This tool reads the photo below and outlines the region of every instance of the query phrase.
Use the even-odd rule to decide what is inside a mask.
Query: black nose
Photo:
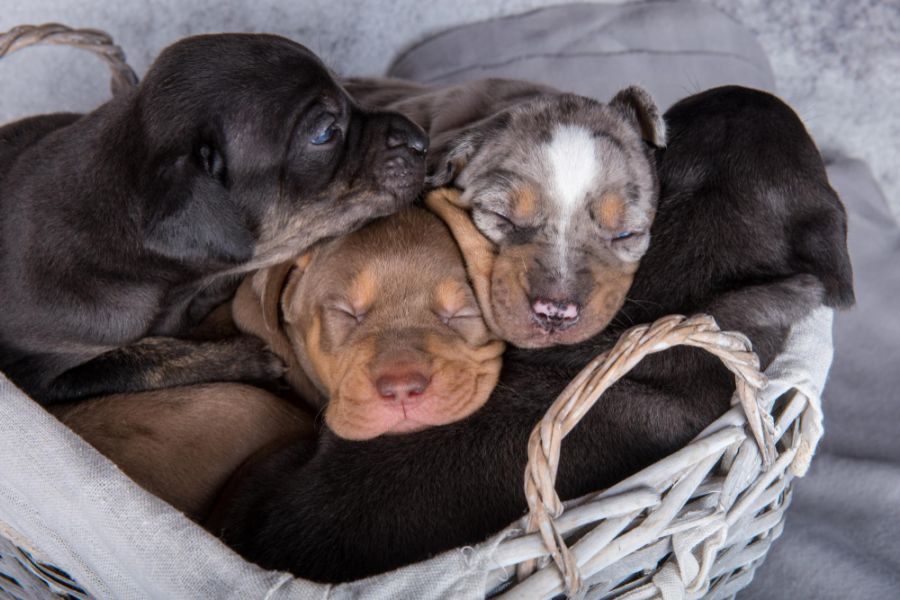
[[[397,116],[392,119],[389,125],[386,141],[386,144],[389,149],[405,146],[414,152],[420,154],[424,154],[428,147],[428,137],[421,128],[405,117]]]

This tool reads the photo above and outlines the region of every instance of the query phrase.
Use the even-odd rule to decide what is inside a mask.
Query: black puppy
[[[268,35],[223,34],[187,38],[163,51],[139,87],[86,115],[58,114],[26,119],[0,128],[0,304],[0,369],[42,403],[206,381],[269,379],[280,375],[280,367],[256,339],[239,338],[204,343],[176,339],[234,291],[239,273],[288,260],[319,239],[346,233],[415,199],[424,181],[425,133],[399,113],[361,111],[309,50],[286,39]]]
[[[561,390],[591,358],[610,347],[625,328],[673,313],[712,313],[723,329],[747,332],[765,367],[782,347],[790,325],[820,304],[845,308],[853,303],[851,268],[846,248],[846,220],[843,206],[828,183],[819,154],[796,115],[774,96],[744,88],[726,87],[693,96],[675,105],[665,116],[671,136],[668,147],[659,157],[661,196],[650,247],[638,271],[624,308],[601,336],[579,345],[536,351],[515,350],[505,356],[501,380],[488,404],[465,421],[415,434],[377,438],[367,443],[349,442],[327,433],[316,447],[301,443],[275,453],[240,482],[217,532],[240,553],[263,566],[322,581],[344,581],[382,572],[454,547],[479,542],[523,515],[526,507],[522,484],[529,433]],[[729,406],[734,380],[716,359],[700,350],[678,347],[651,356],[611,388],[563,443],[557,485],[561,498],[570,499],[608,486],[682,447]]]

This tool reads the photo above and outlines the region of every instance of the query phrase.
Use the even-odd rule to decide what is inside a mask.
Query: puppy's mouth
[[[331,429],[340,437],[353,440],[366,440],[382,435],[405,434],[423,430],[442,423],[440,410],[441,400],[433,394],[423,395],[419,397],[393,401],[368,394],[354,401],[342,395],[331,399],[331,404],[355,405],[351,415],[344,412],[338,415],[326,410],[326,421]]]
[[[409,433],[422,430],[428,428],[430,424],[419,420],[416,416],[416,403],[412,404],[404,403],[397,407],[399,420],[384,430],[383,434],[387,435]]]
[[[574,344],[588,339],[603,329],[610,319],[601,319],[590,328],[580,327],[577,321],[567,322],[549,327],[531,314],[532,322],[529,335],[519,339],[515,345],[525,348],[538,348]]]
[[[495,319],[496,334],[519,348],[542,348],[554,346],[575,344],[587,340],[600,332],[607,326],[623,303],[627,286],[623,286],[621,293],[617,287],[611,289],[599,288],[592,290],[584,305],[568,301],[556,301],[531,298],[526,290],[514,281],[499,279],[495,276],[490,301]]]
[[[484,405],[499,376],[502,344],[496,343],[477,359],[441,358],[435,357],[435,366],[425,380],[418,381],[399,370],[399,376],[390,381],[381,381],[366,374],[369,368],[357,364],[347,378],[337,384],[325,413],[326,424],[340,437],[353,440],[364,440],[383,435],[405,434],[455,422],[467,417]]]

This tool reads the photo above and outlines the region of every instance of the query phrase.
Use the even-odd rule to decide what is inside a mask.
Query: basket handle
[[[124,52],[109,35],[102,31],[91,29],[74,29],[57,23],[48,23],[41,25],[20,25],[0,35],[0,58],[26,47],[41,44],[69,45],[93,52],[106,62],[111,72],[111,80],[110,87],[114,97],[137,86],[139,80],[136,74],[127,63]]]
[[[529,460],[525,470],[525,492],[530,510],[526,526],[527,532],[539,531],[545,545],[563,576],[568,597],[573,597],[581,586],[581,578],[576,560],[553,521],[563,513],[563,506],[555,489],[555,483],[562,439],[568,435],[611,385],[626,374],[647,355],[678,345],[686,345],[701,348],[717,356],[735,376],[736,392],[732,402],[741,404],[747,416],[748,424],[760,450],[765,467],[770,466],[774,453],[774,426],[771,416],[759,403],[759,391],[766,383],[766,378],[759,370],[759,359],[752,351],[749,339],[741,333],[721,331],[711,316],[699,315],[688,318],[680,315],[669,315],[649,324],[633,327],[624,333],[613,348],[593,359],[563,391],[531,433],[528,445]],[[531,560],[519,565],[517,572],[520,580],[531,574],[537,565]]]

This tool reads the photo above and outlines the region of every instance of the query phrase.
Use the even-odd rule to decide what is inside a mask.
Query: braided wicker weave
[[[785,510],[790,503],[792,478],[805,472],[822,430],[819,398],[788,386],[760,395],[767,383],[747,338],[738,333],[720,331],[711,317],[701,315],[692,317],[671,316],[627,330],[613,349],[595,358],[569,385],[535,427],[529,440],[525,487],[530,513],[496,548],[485,592],[509,599],[550,598],[563,592],[571,597],[642,599],[727,598],[748,584],[772,542],[781,534]],[[735,376],[736,386],[732,409],[713,423],[688,446],[608,489],[571,502],[564,508],[554,488],[562,440],[594,405],[603,400],[602,393],[648,355],[678,345],[696,346],[716,355]],[[82,599],[92,597],[37,547],[0,521],[0,597],[25,598],[65,597]],[[0,56],[36,43],[70,44],[96,52],[110,65],[114,95],[138,83],[122,52],[105,33],[91,30],[74,30],[51,23],[38,27],[22,26],[0,35]]]
[[[775,422],[770,415],[772,402],[762,403],[757,392],[767,384],[745,335],[719,331],[712,318],[703,315],[690,318],[671,316],[628,330],[613,349],[593,360],[563,392],[531,434],[525,486],[530,509],[524,530],[538,532],[501,543],[498,561],[503,568],[517,566],[521,582],[502,596],[511,599],[546,598],[565,591],[570,597],[586,591],[590,597],[642,598],[729,597],[746,585],[774,539],[780,534],[794,474],[803,474],[821,431],[819,401],[793,389],[785,394]],[[690,445],[603,492],[573,502],[565,513],[553,486],[562,439],[594,404],[602,400],[602,393],[646,355],[679,345],[697,346],[718,356],[736,377],[735,407],[708,427]],[[543,559],[544,568],[532,573],[538,559]],[[497,572],[495,582],[505,580],[505,572]],[[577,539],[570,550],[565,539]]]
[[[26,25],[18,26],[0,35],[0,58],[23,48],[36,45],[64,45],[77,47],[94,53],[106,62],[111,72],[111,89],[113,96],[137,86],[138,78],[126,61],[124,53],[120,47],[114,44],[112,38],[104,32],[91,29],[73,29],[60,24],[50,23],[36,26]]]

